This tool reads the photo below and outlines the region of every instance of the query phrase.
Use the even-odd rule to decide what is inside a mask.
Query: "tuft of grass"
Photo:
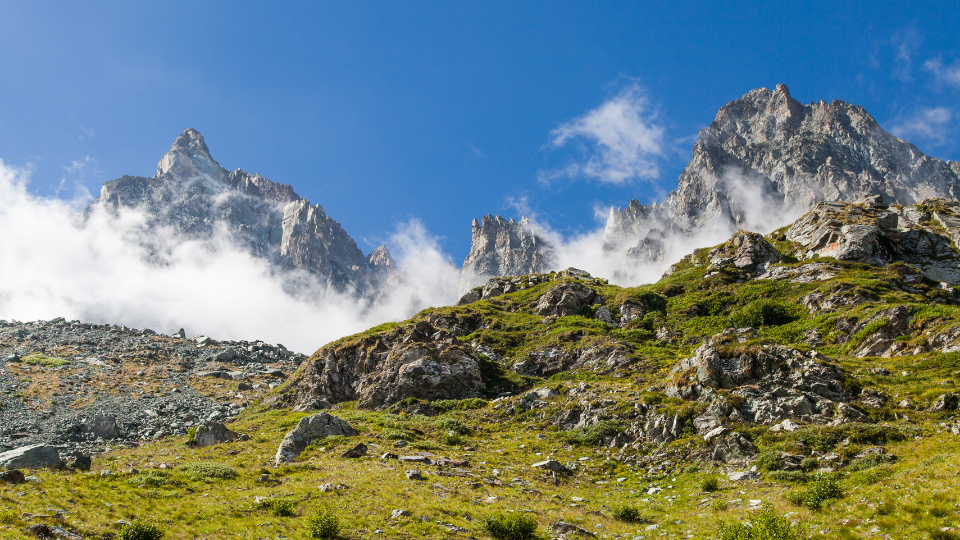
[[[278,499],[270,498],[261,502],[259,506],[262,509],[268,510],[270,514],[276,517],[291,517],[295,515],[296,501],[290,499],[276,498]]]
[[[151,523],[138,520],[135,520],[124,525],[120,530],[117,536],[117,540],[161,540],[164,535],[164,531],[156,525]]]
[[[180,472],[189,479],[195,481],[206,481],[230,479],[236,478],[238,474],[233,468],[222,464],[197,462],[199,463],[188,463],[177,467],[176,470]]]
[[[66,365],[70,363],[69,361],[62,358],[52,357],[39,353],[33,353],[26,356],[21,359],[21,363],[28,365],[38,365],[42,367],[58,367]]]
[[[797,306],[766,299],[761,299],[749,303],[739,310],[730,315],[730,324],[738,328],[752,327],[756,328],[783,325],[798,319],[801,315],[801,308]]]
[[[537,532],[538,526],[536,519],[525,514],[519,513],[493,513],[481,517],[481,525],[484,531],[493,538],[497,540],[530,540],[538,538]]]
[[[641,515],[640,511],[637,507],[628,505],[615,507],[612,512],[612,516],[619,521],[631,523],[643,523],[649,521]]]
[[[307,526],[308,536],[313,539],[330,540],[338,538],[340,535],[341,526],[338,518],[332,511],[323,509],[318,511],[316,515],[308,521]]]
[[[817,474],[813,481],[806,486],[795,491],[788,493],[786,497],[788,501],[795,505],[804,507],[812,511],[819,510],[827,502],[831,500],[839,499],[843,497],[843,490],[839,483],[839,479],[837,475],[833,474]]]
[[[805,540],[805,536],[800,531],[799,527],[794,527],[787,518],[779,515],[770,507],[766,507],[751,514],[750,521],[746,522],[729,523],[721,522],[716,540]]]
[[[854,461],[849,465],[848,470],[852,472],[867,470],[878,466],[892,463],[896,461],[895,457],[885,454],[875,453],[877,454],[871,454]]]
[[[708,493],[718,491],[720,483],[719,477],[715,475],[711,475],[706,477],[701,480],[700,484],[701,490]]]
[[[618,422],[608,420],[600,422],[592,426],[573,429],[562,433],[561,438],[569,444],[579,446],[595,446],[600,444],[605,436],[614,436],[624,430],[623,426]]]

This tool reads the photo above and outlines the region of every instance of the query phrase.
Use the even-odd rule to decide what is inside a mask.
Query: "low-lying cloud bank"
[[[29,173],[0,162],[0,287],[0,319],[35,320],[59,317],[151,329],[168,334],[182,327],[189,334],[204,334],[219,339],[260,339],[308,354],[323,344],[385,322],[406,319],[424,307],[454,303],[459,270],[440,249],[437,241],[417,219],[399,225],[388,241],[404,277],[375,302],[349,294],[331,293],[305,276],[297,276],[298,294],[290,295],[283,288],[288,275],[279,275],[269,264],[234,247],[223,234],[211,241],[180,241],[171,234],[143,239],[141,226],[145,217],[137,212],[126,212],[115,218],[96,213],[83,222],[76,213],[82,202],[40,197],[29,193]],[[144,244],[163,251],[163,262],[158,264]]]

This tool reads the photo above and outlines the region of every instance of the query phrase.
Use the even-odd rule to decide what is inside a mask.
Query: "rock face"
[[[596,297],[596,292],[579,283],[564,283],[550,289],[540,299],[534,311],[537,315],[561,317],[578,314],[586,307],[590,305]]]
[[[683,360],[674,369],[673,379],[665,392],[670,396],[710,403],[708,409],[693,421],[698,433],[705,434],[730,421],[746,420],[769,425],[788,419],[822,423],[832,420],[837,405],[850,399],[843,386],[844,376],[838,368],[823,362],[822,358],[808,356],[796,350],[780,346],[767,346],[742,352],[736,347],[724,346],[718,343],[727,341],[734,333],[727,333],[705,342],[692,357]],[[715,392],[719,389],[729,390],[742,401],[736,406]]]
[[[738,229],[769,231],[787,223],[819,201],[854,201],[871,194],[887,204],[911,205],[929,198],[956,199],[960,194],[960,163],[943,161],[926,156],[914,146],[884,131],[864,108],[839,101],[802,104],[793,98],[784,84],[771,91],[761,87],[723,106],[713,122],[699,134],[690,162],[680,176],[677,189],[662,202],[646,206],[633,199],[625,208],[611,209],[603,237],[605,252],[615,261],[626,259],[627,263],[617,278],[621,281],[636,281],[636,267],[646,265],[661,266],[682,254],[673,251],[687,239],[698,235],[704,244],[716,242]],[[465,263],[465,284],[482,283],[473,277],[477,259],[546,262],[530,252],[530,244],[520,248],[501,241],[495,257],[474,255],[489,253],[490,237],[480,234],[474,224],[474,250]],[[490,275],[519,275],[537,271],[533,266],[502,268],[490,263],[483,270]],[[849,234],[861,234],[854,228]]]
[[[40,444],[17,448],[6,452],[0,453],[0,468],[10,469],[41,468],[55,466],[62,466],[63,462],[60,457],[56,447]]]
[[[875,197],[853,203],[818,203],[812,210],[797,221],[786,231],[785,238],[803,247],[793,255],[799,258],[827,257],[884,266],[898,260],[916,268],[931,279],[952,284],[960,283],[960,255],[957,251],[957,241],[960,237],[960,203],[941,199],[924,200],[919,204],[900,207],[884,205]]]
[[[346,422],[327,413],[321,413],[303,418],[299,422],[297,426],[286,435],[279,445],[275,458],[276,465],[293,462],[311,443],[318,439],[331,436],[355,436],[360,434]]]
[[[489,278],[499,276],[516,276],[547,271],[555,265],[552,243],[542,237],[535,234],[528,219],[524,218],[517,222],[497,216],[487,215],[479,222],[474,218],[472,229],[472,239],[471,250],[464,262],[461,272],[458,295],[462,295],[472,288],[484,284]]]
[[[221,167],[211,156],[202,136],[195,130],[187,128],[158,163],[156,176],[150,177],[125,176],[104,184],[99,198],[93,200],[84,212],[87,217],[99,209],[116,216],[122,208],[139,208],[147,217],[143,242],[153,245],[154,257],[162,262],[164,247],[154,233],[163,228],[173,231],[177,239],[212,240],[217,233],[224,232],[237,245],[254,256],[263,258],[280,268],[304,270],[319,278],[321,282],[337,290],[366,288],[369,263],[354,241],[336,221],[327,216],[323,208],[299,197],[290,185],[277,183],[239,169],[231,172]],[[378,268],[391,266],[381,254],[377,261]]]
[[[436,318],[401,328],[386,336],[376,337],[339,347],[326,347],[317,352],[287,384],[288,392],[278,397],[278,404],[293,406],[295,410],[322,409],[339,402],[357,400],[359,407],[381,409],[406,398],[432,400],[480,397],[485,386],[481,373],[480,353],[456,339],[473,331],[480,323],[480,317],[470,315],[460,318]]]

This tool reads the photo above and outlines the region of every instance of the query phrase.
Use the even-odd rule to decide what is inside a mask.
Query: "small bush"
[[[752,514],[749,522],[729,523],[721,523],[719,529],[717,540],[804,540],[805,536],[784,517],[777,515],[772,508],[768,507],[757,511]]]
[[[813,481],[803,488],[787,494],[786,499],[793,504],[805,507],[811,510],[819,510],[827,501],[838,499],[843,496],[843,491],[839,483],[839,478],[833,474],[818,474]]]
[[[562,433],[561,438],[569,444],[579,446],[594,446],[600,444],[605,436],[614,436],[623,431],[623,426],[618,422],[606,420],[592,426],[573,429]]]
[[[182,473],[191,480],[198,481],[206,481],[237,478],[238,474],[235,470],[228,466],[215,463],[187,463],[176,468],[176,470]]]
[[[773,471],[779,471],[784,467],[778,451],[768,451],[770,450],[761,452],[756,461],[756,465],[760,470],[768,472]]]
[[[960,535],[949,531],[942,531],[939,529],[930,529],[929,532],[929,538],[932,540],[960,540]]]
[[[642,517],[640,511],[637,507],[626,505],[615,507],[612,512],[612,516],[619,521],[630,523],[643,523],[648,521],[646,518]]]
[[[311,518],[308,522],[308,533],[310,538],[324,540],[329,540],[338,538],[340,534],[340,525],[339,520],[335,514],[328,510],[320,510],[315,517]]]
[[[485,400],[478,398],[467,398],[469,399],[455,400],[438,400],[431,402],[431,405],[442,412],[457,411],[462,411],[480,409],[487,407],[489,403]]]
[[[795,471],[773,471],[767,474],[767,478],[774,481],[783,482],[803,483],[810,480],[810,476],[802,471],[799,470]]]
[[[730,324],[736,328],[752,327],[757,328],[767,326],[776,326],[791,322],[799,318],[798,307],[771,300],[761,299],[748,304],[730,316]]]
[[[139,486],[142,485],[149,487],[158,487],[167,483],[168,481],[168,476],[166,472],[158,470],[149,470],[130,477],[127,481],[130,484]]]
[[[275,499],[271,498],[263,501],[259,505],[261,509],[268,510],[273,516],[280,517],[291,517],[295,515],[296,501],[288,499]]]
[[[495,513],[481,517],[481,524],[484,531],[492,537],[498,540],[529,540],[538,538],[537,533],[538,524],[535,518],[522,513],[511,513],[507,514],[499,513]]]
[[[460,446],[465,443],[465,439],[460,435],[456,433],[452,432],[447,434],[444,438],[444,443],[449,446]]]
[[[717,491],[719,489],[720,481],[718,476],[712,475],[702,479],[700,483],[701,490],[708,493]]]
[[[461,420],[454,418],[445,418],[435,422],[434,425],[438,428],[454,432],[459,435],[465,435],[471,432],[470,428],[465,425]]]
[[[714,500],[710,507],[714,510],[718,512],[728,510],[729,504],[726,500]]]
[[[117,536],[117,540],[161,540],[165,533],[157,526],[151,523],[135,520],[124,525],[120,530]]]
[[[852,472],[860,471],[895,462],[896,457],[885,454],[874,453],[856,460],[849,465],[848,470]]]
[[[814,458],[807,457],[801,460],[800,466],[800,470],[805,472],[809,472],[815,469],[819,466],[819,462]]]

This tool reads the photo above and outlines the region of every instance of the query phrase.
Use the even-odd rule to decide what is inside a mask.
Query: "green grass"
[[[21,363],[25,365],[32,365],[44,367],[60,367],[71,363],[67,360],[62,358],[52,357],[39,353],[33,353],[21,358]]]
[[[538,526],[536,519],[528,515],[517,512],[512,513],[494,513],[485,515],[481,517],[481,525],[484,532],[496,540],[530,540],[538,538],[537,532]]]

